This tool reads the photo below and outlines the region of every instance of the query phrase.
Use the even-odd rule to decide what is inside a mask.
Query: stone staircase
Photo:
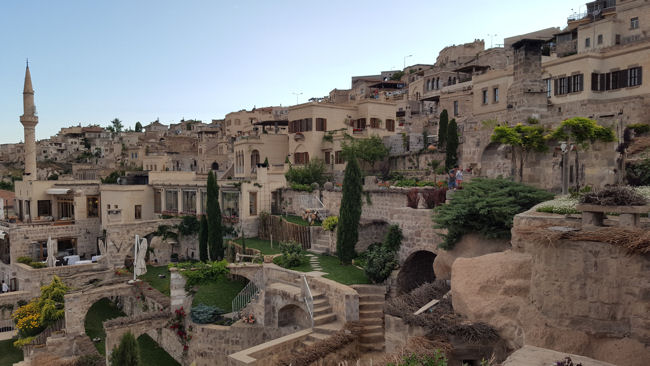
[[[313,331],[303,343],[306,346],[310,346],[321,340],[328,338],[333,333],[341,329],[343,325],[339,325],[336,321],[338,317],[333,313],[332,308],[327,297],[326,297],[324,293],[318,292],[313,292],[312,294],[314,301],[314,324]]]
[[[377,285],[354,285],[350,286],[359,294],[359,320],[363,327],[363,331],[360,340],[360,347],[361,351],[372,352],[380,352],[384,350],[385,346],[384,312],[385,294],[385,286]]]
[[[311,245],[310,251],[319,254],[324,254],[330,252],[329,233],[323,230],[318,233],[315,233]]]

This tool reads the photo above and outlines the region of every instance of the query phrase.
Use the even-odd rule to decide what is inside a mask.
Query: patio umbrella
[[[56,265],[56,259],[55,254],[56,248],[55,242],[51,239],[51,235],[49,238],[48,236],[47,247],[47,254],[48,252],[47,263],[48,267],[55,267]]]
[[[148,245],[147,238],[140,240],[138,235],[136,235],[135,247],[134,268],[134,277],[140,276],[146,273],[147,271],[145,258],[147,250]]]

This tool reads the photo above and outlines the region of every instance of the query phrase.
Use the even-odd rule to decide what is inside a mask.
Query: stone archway
[[[509,177],[513,175],[512,153],[510,147],[496,143],[491,143],[485,147],[481,156],[480,175],[490,177],[499,177],[497,176]]]
[[[435,253],[425,250],[419,250],[410,254],[401,266],[401,268],[397,276],[398,293],[406,293],[423,284],[429,282],[433,282],[436,278],[433,265],[436,255]]]
[[[113,298],[129,296],[133,297],[136,296],[133,286],[126,284],[120,284],[116,285],[104,286],[85,291],[80,291],[69,293],[64,296],[65,306],[65,313],[66,333],[71,334],[81,334],[85,332],[84,326],[85,318],[91,306],[103,298]]]
[[[311,325],[311,321],[308,314],[305,310],[298,306],[294,304],[288,304],[278,310],[278,328],[285,328],[290,327],[296,330],[299,330],[309,328]]]

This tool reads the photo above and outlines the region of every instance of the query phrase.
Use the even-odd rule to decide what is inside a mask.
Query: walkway
[[[318,276],[320,277],[327,274],[328,273],[324,272],[322,267],[319,261],[317,256],[311,253],[306,254],[307,258],[308,257],[310,265],[311,265],[312,271],[306,273],[314,276]]]

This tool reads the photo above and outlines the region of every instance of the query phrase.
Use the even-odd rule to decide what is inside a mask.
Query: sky
[[[568,16],[585,3],[573,0],[549,0],[541,2],[514,0],[487,2],[483,0],[451,1],[424,0],[420,1],[349,0],[343,1],[233,0],[229,1],[205,0],[0,0],[0,143],[20,142],[24,139],[19,117],[22,113],[22,93],[26,57],[29,61],[39,119],[36,131],[37,139],[47,138],[66,126],[96,124],[106,126],[116,117],[129,127],[140,121],[144,125],[159,118],[165,124],[183,119],[197,119],[209,122],[233,111],[273,105],[291,105],[327,95],[333,88],[348,89],[351,76],[377,74],[382,71],[400,69],[406,64],[433,64],[439,51],[446,46],[484,39],[487,47],[503,43],[504,38],[551,27],[564,27]]]

